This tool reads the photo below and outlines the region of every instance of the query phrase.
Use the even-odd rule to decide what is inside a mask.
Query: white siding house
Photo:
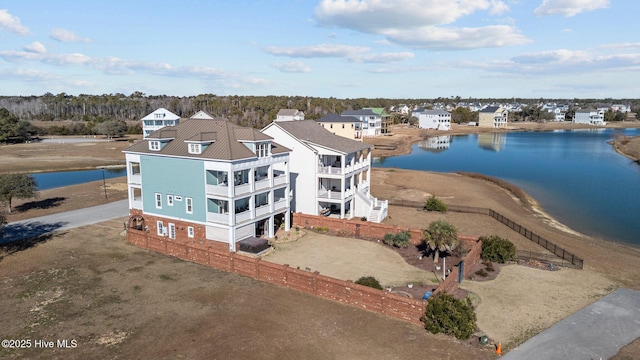
[[[604,118],[604,110],[584,109],[576,110],[573,118],[572,123],[581,124],[586,124],[603,126],[606,125]]]
[[[142,120],[143,138],[145,138],[153,132],[162,128],[166,126],[174,126],[179,124],[180,117],[164,108],[160,108],[140,119]]]
[[[388,214],[388,202],[379,200],[370,194],[371,148],[368,144],[334,135],[313,120],[273,122],[261,131],[291,150],[289,166],[290,170],[290,185],[293,192],[291,207],[292,211],[306,214],[332,216],[349,219],[356,217],[366,217],[368,221],[381,222]]]
[[[343,116],[351,116],[361,120],[362,137],[372,137],[379,136],[382,132],[382,116],[371,109],[361,109],[359,110],[354,110],[344,111],[340,114]]]
[[[418,118],[418,124],[419,128],[424,129],[447,130],[451,130],[451,115],[449,112],[439,109],[431,110],[433,109],[419,109],[412,112],[412,116]]]

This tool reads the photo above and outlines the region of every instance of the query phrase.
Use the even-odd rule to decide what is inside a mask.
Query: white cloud
[[[534,10],[534,14],[538,16],[553,15],[562,15],[566,17],[572,17],[582,12],[595,10],[608,7],[611,0],[544,0],[542,4]]]
[[[24,46],[24,50],[28,52],[39,53],[37,54],[42,54],[46,53],[46,49],[44,45],[37,41],[29,45]]]
[[[323,44],[319,45],[300,47],[267,47],[266,50],[270,54],[278,56],[285,56],[297,58],[320,58],[347,57],[354,54],[371,50],[368,47],[343,45]]]
[[[37,70],[29,69],[16,68],[3,70],[0,73],[4,79],[16,79],[24,81],[37,81],[48,80],[57,78],[58,77],[46,72]]]
[[[398,62],[410,59],[414,57],[414,54],[410,52],[384,52],[386,53],[374,54],[356,54],[348,58],[350,61],[358,63],[387,63]]]
[[[50,32],[49,37],[55,40],[62,42],[89,42],[89,39],[83,39],[73,32],[65,29],[60,28],[56,28]]]
[[[26,35],[30,34],[29,29],[21,24],[19,18],[14,16],[9,13],[7,9],[0,9],[0,29],[4,29],[17,34],[22,35]]]
[[[307,73],[311,72],[311,68],[306,65],[302,62],[287,62],[289,63],[284,63],[272,64],[271,66],[285,73]]]
[[[491,15],[497,15],[509,11],[509,7],[503,0],[460,0],[456,1],[446,0],[323,0],[315,10],[315,16],[322,25],[346,28],[365,33],[383,35],[390,42],[421,49],[445,49],[450,50],[515,45],[519,45],[529,42],[514,26],[503,25],[457,28],[450,25],[460,19],[480,11],[484,11]]]
[[[435,50],[455,50],[499,47],[511,45],[521,45],[531,42],[526,37],[516,31],[515,27],[504,25],[495,25],[478,28],[457,28],[425,27],[409,31],[390,31],[386,33],[387,38],[393,42],[414,48],[430,49]]]

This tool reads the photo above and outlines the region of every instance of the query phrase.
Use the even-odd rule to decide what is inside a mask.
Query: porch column
[[[269,238],[273,238],[274,236],[274,217],[275,216],[271,215],[268,220],[268,226],[267,237]]]
[[[290,232],[290,223],[291,211],[289,210],[288,209],[285,213],[285,228],[284,230],[288,232],[289,230]]]
[[[229,251],[232,252],[236,252],[235,233],[235,226],[234,228],[233,226],[229,228]]]

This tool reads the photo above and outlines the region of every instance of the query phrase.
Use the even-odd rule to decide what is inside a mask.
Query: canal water
[[[394,157],[375,159],[373,166],[444,172],[462,171],[479,173],[503,179],[520,187],[536,199],[545,211],[561,222],[582,233],[603,239],[640,245],[640,165],[617,153],[608,142],[617,134],[631,136],[640,135],[640,129],[589,129],[585,130],[565,130],[549,132],[520,132],[433,137],[414,145],[410,154]]]
[[[38,190],[45,190],[64,186],[75,185],[99,180],[103,180],[103,173],[105,179],[126,176],[126,168],[123,167],[119,168],[111,168],[88,170],[75,171],[53,172],[31,174],[37,182],[38,186]]]

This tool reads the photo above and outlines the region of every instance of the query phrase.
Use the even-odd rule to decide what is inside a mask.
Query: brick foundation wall
[[[201,244],[199,240],[182,238],[174,240],[164,236],[160,236],[149,227],[149,231],[127,228],[127,241],[136,246],[225,271],[232,272],[258,280],[277,285],[330,300],[357,307],[382,314],[418,325],[422,325],[419,318],[424,314],[426,301],[405,298],[387,292],[356,284],[352,282],[331,278],[318,273],[292,268],[288,265],[274,264],[256,257],[229,252],[225,244],[206,240]],[[145,215],[145,220],[151,216]]]

